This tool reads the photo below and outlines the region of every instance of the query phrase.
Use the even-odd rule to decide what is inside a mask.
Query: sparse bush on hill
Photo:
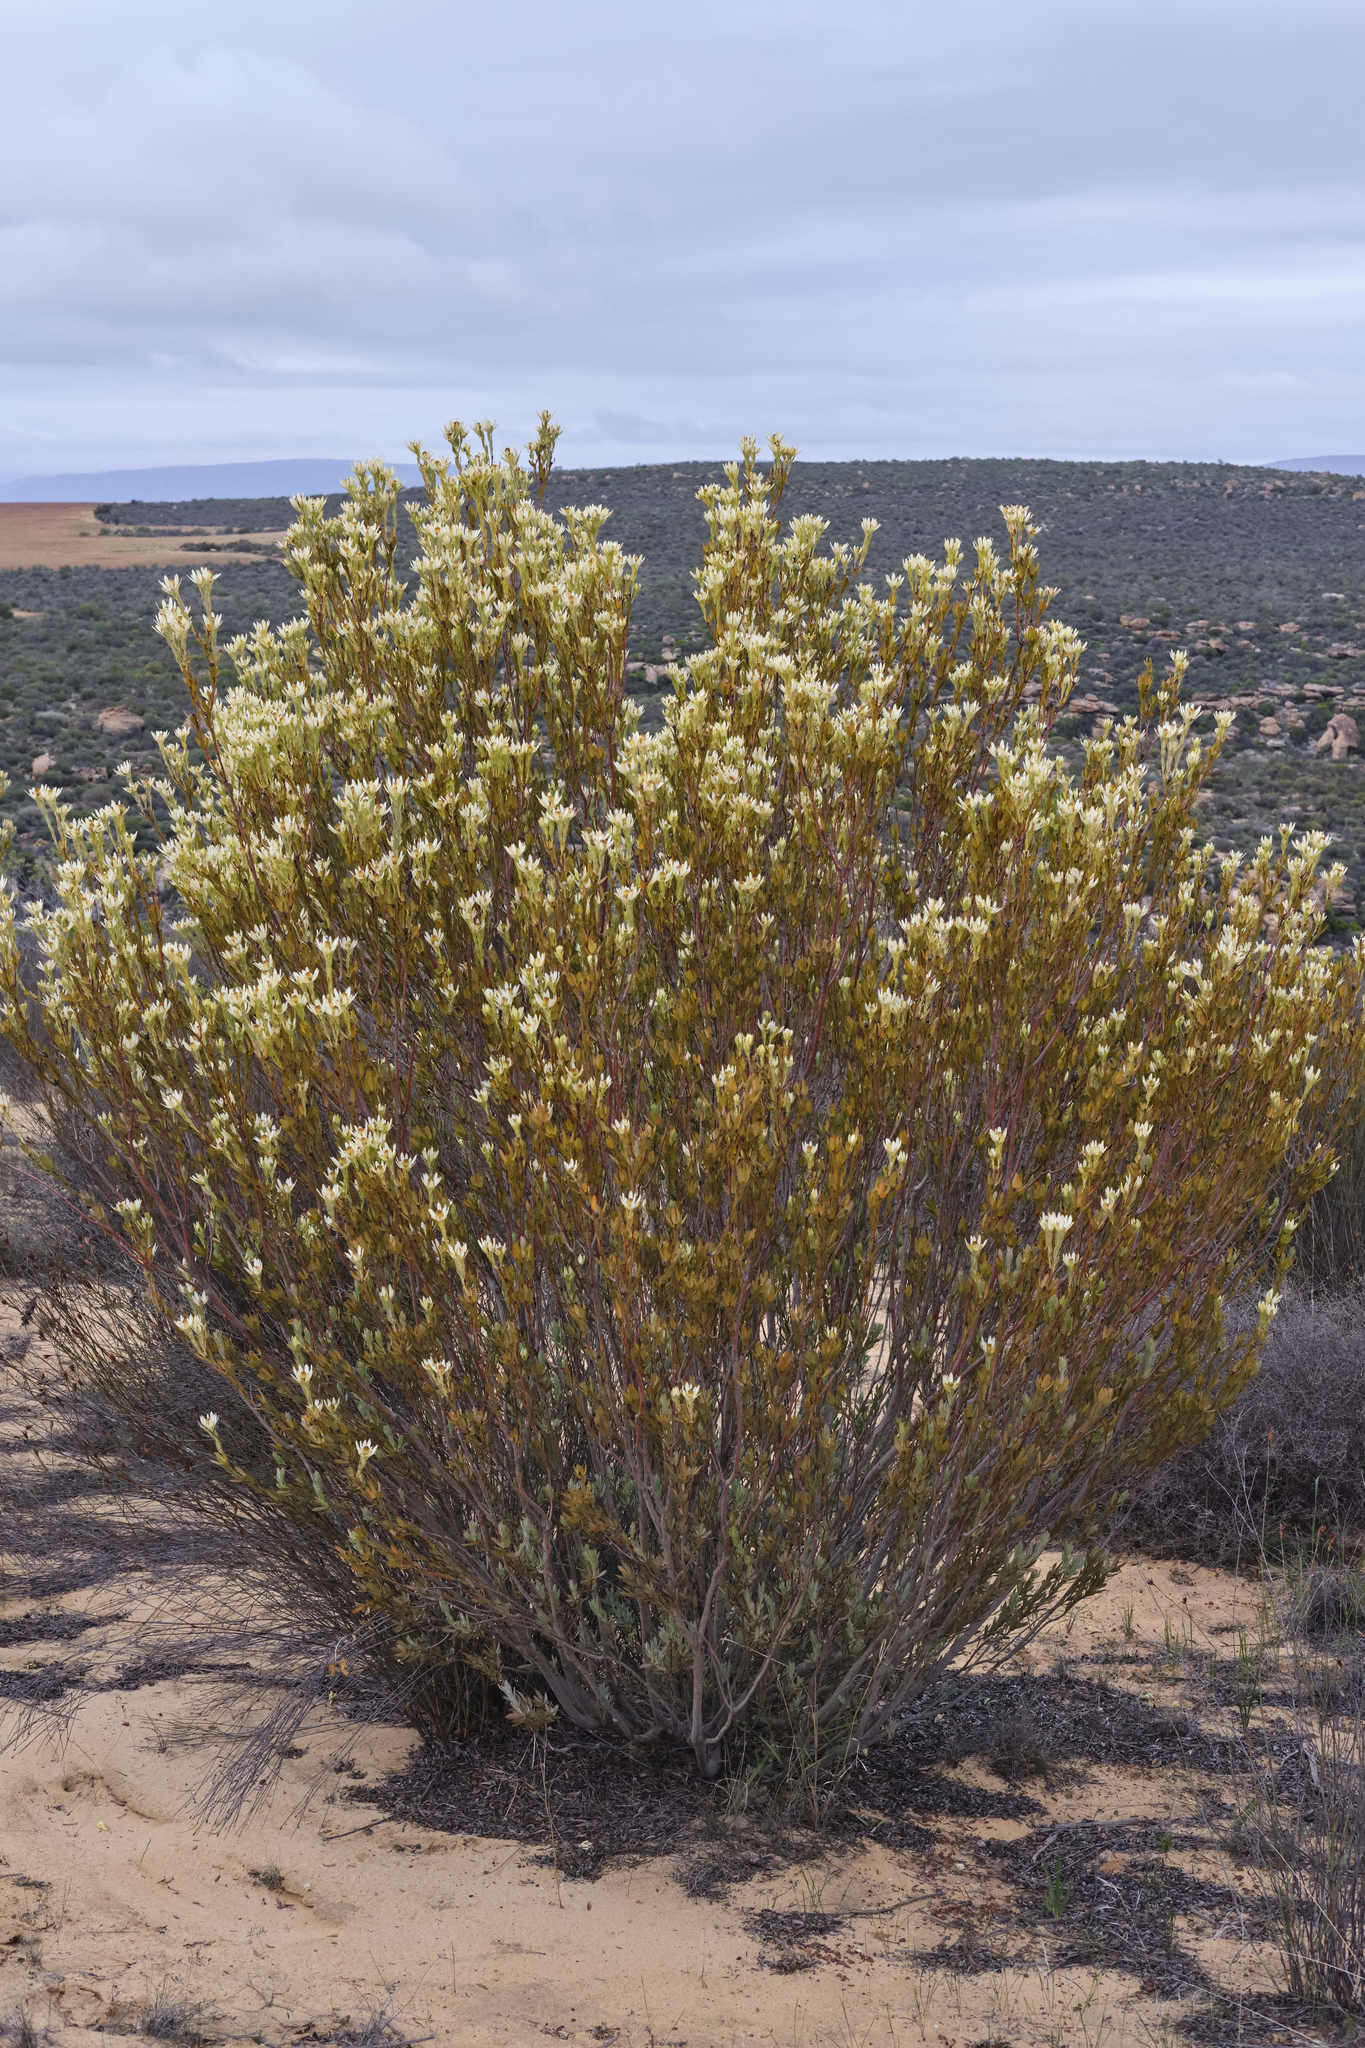
[[[1221,1566],[1258,1567],[1267,1555],[1278,1564],[1319,1542],[1319,1531],[1365,1530],[1365,1284],[1362,1279],[1329,1293],[1312,1293],[1297,1269],[1268,1336],[1256,1377],[1200,1444],[1169,1461],[1136,1493],[1117,1529],[1118,1539],[1161,1555],[1183,1557]]]
[[[0,908],[2,1026],[57,1103],[98,1133],[103,1222],[132,1248],[151,1303],[250,1412],[273,1469],[243,1463],[226,1423],[204,1417],[228,1477],[345,1560],[354,1601],[437,1694],[500,1687],[515,1716],[688,1745],[708,1773],[747,1726],[801,1730],[821,1750],[873,1741],[942,1664],[1078,1599],[1102,1569],[1081,1547],[1040,1563],[1048,1541],[1084,1540],[1120,1488],[1204,1435],[1252,1374],[1275,1298],[1234,1328],[1222,1313],[1284,1273],[1296,1220],[1329,1168],[1322,1072],[1365,1080],[1361,954],[1315,949],[1317,837],[1265,846],[1245,868],[1196,843],[1193,804],[1212,762],[1180,701],[1181,662],[1068,773],[1046,744],[1073,685],[1080,643],[1049,620],[1027,513],[1007,508],[1010,560],[911,557],[881,597],[860,577],[867,547],[821,553],[822,521],[775,519],[793,451],[759,471],[754,447],[705,498],[709,537],[696,585],[709,645],[685,664],[662,731],[643,733],[623,683],[635,564],[601,536],[602,511],[542,509],[555,436],[546,419],[526,468],[452,428],[450,463],[425,458],[416,588],[399,587],[395,481],[365,468],[338,516],[307,506],[290,536],[307,618],[233,643],[228,688],[211,610],[197,629],[174,583],[158,622],[182,669],[192,709],[142,807],[169,817],[173,920],[117,806],[85,818],[41,794],[60,857],[57,907],[28,913],[44,962],[26,990],[12,907]]]
[[[1365,1281],[1365,1099],[1351,1094],[1349,1079],[1337,1083],[1329,1106],[1344,1119],[1338,1135],[1338,1169],[1310,1203],[1296,1243],[1296,1274],[1307,1284],[1321,1291],[1357,1293]]]

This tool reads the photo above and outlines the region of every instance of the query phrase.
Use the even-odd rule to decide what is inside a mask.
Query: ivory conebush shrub
[[[880,593],[861,578],[868,545],[824,547],[824,521],[775,516],[795,452],[774,438],[766,471],[753,443],[703,497],[710,531],[695,586],[709,645],[679,667],[663,730],[646,734],[623,684],[637,562],[603,538],[603,509],[543,510],[556,433],[546,414],[526,460],[452,426],[448,460],[422,454],[421,558],[398,563],[395,479],[361,466],[336,517],[302,499],[288,545],[305,615],[219,651],[210,572],[197,572],[199,623],[171,579],[157,626],[182,666],[190,712],[136,803],[163,802],[173,916],[117,804],[84,818],[37,790],[60,856],[57,907],[27,914],[44,956],[35,989],[20,981],[14,907],[0,908],[2,1023],[56,1105],[80,1110],[103,1136],[104,1223],[133,1249],[150,1299],[259,1418],[276,1470],[240,1480],[341,1529],[358,1612],[383,1619],[414,1664],[478,1672],[514,1704],[618,1737],[674,1739],[712,1773],[743,1730],[802,1727],[817,1744],[873,1742],[946,1660],[1001,1642],[1098,1582],[1085,1532],[1126,1484],[1202,1436],[1252,1375],[1302,1208],[1332,1170],[1323,1075],[1364,1078],[1360,948],[1344,959],[1313,946],[1323,834],[1283,835],[1243,864],[1198,842],[1193,805],[1223,742],[1196,737],[1180,660],[1068,770],[1047,748],[1084,650],[1048,613],[1028,512],[1004,507],[1008,551],[910,558]],[[1223,1302],[1264,1289],[1255,1326],[1228,1334]]]

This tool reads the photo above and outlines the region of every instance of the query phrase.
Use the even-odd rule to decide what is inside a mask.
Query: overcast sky
[[[1268,459],[1365,447],[1365,0],[860,0],[477,0],[0,0],[0,475],[289,455],[401,457],[410,438],[436,443],[447,418],[496,416],[503,437],[524,439],[543,405],[562,422],[567,465],[731,455],[741,434],[781,431],[811,457],[1007,454]]]

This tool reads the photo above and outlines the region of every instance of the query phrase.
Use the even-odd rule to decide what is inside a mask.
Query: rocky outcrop
[[[1347,713],[1339,711],[1333,715],[1322,733],[1314,744],[1314,751],[1321,752],[1330,749],[1331,760],[1338,761],[1359,748],[1359,730],[1356,720]]]
[[[121,706],[114,706],[100,711],[95,722],[99,731],[107,736],[122,737],[143,729],[144,721],[140,715]]]

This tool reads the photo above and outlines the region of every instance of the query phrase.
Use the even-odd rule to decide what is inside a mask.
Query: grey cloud
[[[725,453],[743,431],[782,427],[812,453],[1093,452],[1252,456],[1360,440],[1365,214],[1357,105],[1365,22],[1357,3],[1161,0],[1150,6],[981,5],[959,11],[888,0],[837,17],[802,0],[698,0],[673,21],[630,0],[506,0],[480,11],[420,0],[384,20],[366,0],[250,0],[193,21],[166,0],[48,0],[15,23],[0,91],[0,370],[10,398],[0,425],[0,471],[402,445],[455,412],[505,411],[521,432],[546,403],[566,422],[565,460]]]

